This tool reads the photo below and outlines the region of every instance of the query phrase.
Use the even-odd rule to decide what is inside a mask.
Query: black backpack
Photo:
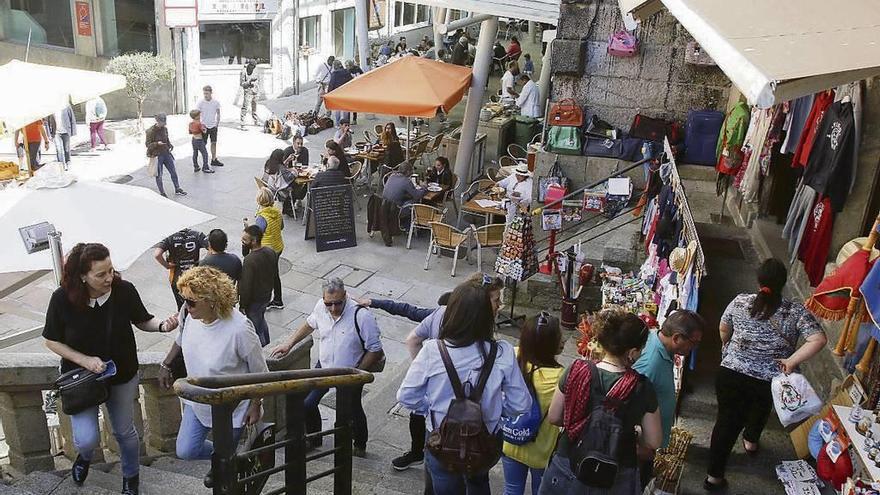
[[[589,407],[592,409],[587,423],[574,443],[570,445],[569,458],[572,471],[581,483],[592,487],[609,489],[614,485],[619,467],[618,463],[620,442],[623,435],[623,423],[616,411],[626,404],[633,391],[638,387],[638,383],[631,391],[622,397],[610,397],[615,391],[616,383],[607,394],[603,394],[598,369],[593,361],[586,361],[591,368]],[[618,381],[623,380],[622,376]]]
[[[489,432],[483,420],[483,415],[480,402],[486,383],[494,365],[498,346],[497,342],[491,342],[489,352],[486,357],[476,385],[467,396],[443,341],[438,339],[437,344],[455,395],[442,422],[428,437],[426,447],[448,471],[468,476],[483,473],[497,463],[500,458],[502,445],[501,439]]]

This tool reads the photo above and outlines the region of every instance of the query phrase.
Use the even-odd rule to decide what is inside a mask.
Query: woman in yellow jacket
[[[282,234],[284,223],[281,210],[275,205],[274,196],[271,190],[265,187],[259,189],[256,198],[258,206],[255,216],[254,224],[260,227],[263,232],[262,244],[271,248],[276,252],[279,263],[279,269],[276,273],[274,282],[273,297],[266,309],[283,309],[284,305],[282,301],[282,288],[280,278],[280,260],[284,245]]]
[[[547,413],[559,380],[564,370],[555,358],[562,351],[563,343],[558,319],[544,312],[525,323],[520,336],[520,344],[517,350],[518,363],[527,384],[531,386],[540,405],[541,421],[537,435],[533,440],[518,446],[505,441],[503,445],[504,495],[524,495],[528,474],[531,473],[531,493],[537,494],[539,489],[544,471],[555,448],[560,429],[547,421]]]

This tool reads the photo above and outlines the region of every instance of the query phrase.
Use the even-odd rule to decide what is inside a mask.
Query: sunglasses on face
[[[187,306],[191,308],[195,306],[198,302],[198,301],[190,299],[184,298],[184,301]]]
[[[331,307],[340,306],[344,304],[345,303],[344,299],[339,301],[324,301],[324,305],[327,307]]]

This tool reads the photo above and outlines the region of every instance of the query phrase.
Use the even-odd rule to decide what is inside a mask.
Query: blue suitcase
[[[684,163],[714,166],[716,162],[716,150],[717,140],[725,117],[723,112],[708,110],[691,110],[688,115],[685,131],[685,150]]]

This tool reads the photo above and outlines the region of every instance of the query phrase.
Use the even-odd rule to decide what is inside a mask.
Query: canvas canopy
[[[436,116],[439,110],[448,113],[461,99],[469,87],[472,73],[470,68],[435,61],[413,56],[407,56],[371,71],[326,94],[324,100],[327,109],[344,111],[413,117],[432,118]]]
[[[802,96],[880,74],[880,4],[874,0],[850,0],[839,5],[822,0],[740,0],[735,2],[711,0],[662,0],[662,4],[689,32],[747,98],[750,103],[765,108]],[[638,18],[656,12],[661,0],[619,0],[622,11],[631,13]]]
[[[54,113],[69,104],[73,105],[81,103],[93,98],[126,87],[126,80],[124,76],[99,72],[44,65],[13,60],[0,67],[0,129],[4,128],[8,131],[19,129],[30,123]]]

